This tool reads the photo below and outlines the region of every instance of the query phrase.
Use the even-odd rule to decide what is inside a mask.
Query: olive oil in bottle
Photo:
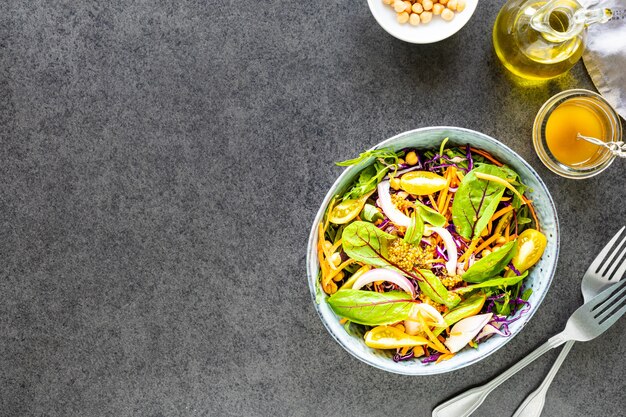
[[[586,25],[596,22],[607,22],[612,15],[609,9],[585,10],[576,0],[553,0],[549,1],[525,0],[509,0],[500,11],[495,22],[493,32],[494,47],[499,58],[507,69],[522,78],[539,80],[553,78],[569,70],[580,58],[583,52]]]

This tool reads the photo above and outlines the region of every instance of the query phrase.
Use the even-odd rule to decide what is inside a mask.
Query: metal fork
[[[586,303],[612,283],[620,281],[626,272],[626,262],[622,262],[626,257],[626,236],[624,232],[626,227],[622,227],[614,236],[595,259],[584,274],[581,284],[581,292]],[[563,348],[555,362],[543,381],[536,390],[529,395],[516,411],[513,417],[539,417],[543,410],[547,392],[550,385],[575,342],[569,340]],[[620,240],[623,233],[624,237]]]
[[[586,341],[596,338],[617,321],[626,311],[626,280],[615,284],[608,288],[576,310],[569,319],[564,330],[550,339],[534,351],[490,382],[482,386],[470,390],[440,405],[433,410],[433,417],[467,417],[477,409],[489,393],[499,385],[549,350],[557,347],[570,340],[581,341]]]

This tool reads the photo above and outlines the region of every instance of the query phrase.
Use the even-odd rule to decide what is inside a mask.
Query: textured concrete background
[[[59,2],[5,2],[0,17],[0,412],[1,416],[427,416],[434,405],[469,386],[485,382],[556,332],[580,302],[580,276],[604,242],[624,221],[626,163],[619,161],[598,178],[577,182],[558,178],[542,166],[531,146],[531,124],[540,105],[553,94],[571,87],[593,88],[581,64],[564,77],[538,86],[518,86],[501,68],[492,51],[490,32],[499,4],[482,1],[470,23],[456,36],[435,45],[414,46],[394,40],[376,25],[364,2],[147,2],[143,1]],[[311,303],[305,272],[305,244],[316,209],[340,169],[332,164],[402,131],[428,125],[457,125],[479,130],[502,140],[528,160],[540,173],[553,193],[561,217],[562,245],[557,276],[540,310],[520,335],[486,361],[455,373],[433,377],[403,377],[376,370],[352,358],[326,333]],[[626,321],[622,320],[599,340],[576,345],[550,391],[545,416],[623,416]],[[552,352],[492,394],[476,416],[508,416],[541,379],[557,352]]]

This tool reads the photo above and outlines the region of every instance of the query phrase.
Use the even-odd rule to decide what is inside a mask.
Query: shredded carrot
[[[523,199],[525,203],[529,208],[531,212],[531,214],[534,220],[536,225],[536,229],[539,231],[541,231],[539,222],[534,209],[531,203],[533,202],[529,200],[527,200],[524,196]]]
[[[512,241],[516,239],[518,235],[517,234],[513,234],[509,236],[508,239],[505,239],[505,243],[506,242]]]
[[[492,220],[490,220],[487,226],[487,233],[489,236],[492,232]]]
[[[436,258],[434,259],[430,259],[423,262],[427,264],[437,263],[441,263],[442,261],[442,259],[440,258]]]
[[[452,198],[452,194],[450,193],[449,193],[446,199],[446,201],[443,207],[443,208],[442,212],[448,214],[448,209],[450,202]]]
[[[342,239],[339,239],[331,248],[331,253],[337,252],[336,251],[341,244],[342,243]]]
[[[495,234],[488,239],[483,242],[480,246],[475,249],[474,253],[478,254],[479,253],[494,242],[501,235]]]
[[[444,176],[446,179],[446,186],[439,194],[437,204],[440,213],[444,213],[444,206],[446,199],[448,196],[448,192],[451,181],[451,179],[454,174],[455,168],[453,167],[448,167]]]
[[[448,360],[455,356],[455,354],[449,353],[447,354],[443,354],[437,359],[435,363],[440,363],[440,362]]]
[[[510,225],[510,224],[506,226],[505,233],[505,240],[509,241]]]
[[[443,353],[450,353],[441,342],[437,338],[426,324],[424,319],[420,313],[417,316],[422,328],[426,334],[428,338],[432,341],[432,346],[436,350]]]
[[[402,356],[406,355],[411,348],[412,347],[404,346],[406,347],[402,347],[400,353]]]
[[[436,210],[437,210],[437,206],[438,207],[436,203],[434,198],[433,198],[432,194],[429,194],[428,197],[432,205],[432,208]]]
[[[458,262],[463,262],[467,259],[468,259],[470,255],[474,252],[474,248],[475,248],[478,242],[478,238],[476,238],[471,241],[470,245],[463,255],[459,258]]]
[[[494,221],[503,215],[507,213],[512,210],[513,210],[513,206],[511,205],[508,206],[503,208],[498,211],[492,216],[490,221]]]
[[[429,354],[428,350],[426,346],[422,346],[423,351],[425,356],[428,356]]]
[[[464,175],[461,171],[457,171],[456,174],[457,177],[460,183],[463,180],[464,176]]]
[[[470,148],[471,152],[473,152],[482,156],[486,158],[492,162],[497,166],[503,166],[503,163],[500,162],[495,159],[489,154],[488,153],[474,148]]]
[[[356,260],[352,259],[348,259],[337,267],[335,270],[333,267],[333,269],[326,278],[329,280],[333,279],[334,277],[338,275],[338,273],[342,271],[343,269],[351,264],[356,262]]]

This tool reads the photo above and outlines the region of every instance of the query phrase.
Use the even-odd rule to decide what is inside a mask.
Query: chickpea
[[[438,3],[434,3],[432,11],[434,15],[440,15],[443,10],[446,7]]]
[[[394,0],[382,0],[384,4],[388,5],[392,5],[393,2],[394,4]]]
[[[501,236],[497,238],[496,241],[497,244],[504,244],[506,241],[505,237]]]
[[[418,26],[420,22],[420,18],[419,14],[415,13],[411,13],[409,19],[409,23],[413,26]],[[407,164],[409,159],[407,155]],[[413,165],[415,164],[411,164],[409,165]]]
[[[429,23],[432,19],[432,13],[427,11],[424,11],[420,16],[421,23],[425,23],[423,24]]]
[[[455,15],[453,11],[447,8],[446,8],[442,11],[441,16],[442,18],[447,21],[451,21],[454,17]],[[452,1],[454,0],[450,0]]]
[[[445,6],[448,2],[450,0],[439,0],[439,2],[440,4]]]
[[[466,1],[464,0],[457,0],[457,5],[456,10],[457,12],[461,12],[465,9],[466,5]]]
[[[417,14],[419,14],[423,12],[424,11],[423,7],[419,2],[418,4],[417,2],[412,5],[412,11]]]
[[[341,256],[339,252],[336,252],[332,254],[330,259],[331,263],[335,266],[339,266],[341,263]]]
[[[482,251],[482,255],[483,257],[487,256],[492,253],[491,250],[487,249],[486,249]]]
[[[331,249],[333,245],[333,243],[327,240],[325,240],[323,244],[323,246],[327,251]]]
[[[418,162],[418,158],[415,152],[413,150],[406,155],[406,163],[412,166],[417,164]]]
[[[411,9],[412,5],[410,1],[404,0],[405,7],[405,11],[408,13],[411,13]]]
[[[396,190],[400,189],[400,179],[395,177],[390,179],[390,185],[392,189]]]
[[[406,4],[401,0],[396,0],[393,5],[394,9],[397,13],[401,13],[405,10],[406,6]]]
[[[433,7],[433,1],[431,0],[423,0],[422,5],[424,9],[424,10],[428,11],[432,9]]]
[[[397,13],[397,21],[401,24],[407,23],[409,19],[409,15],[407,12]]]
[[[451,10],[451,11],[455,11],[457,8],[457,4],[458,4],[457,0],[449,0],[447,6],[447,8]]]

